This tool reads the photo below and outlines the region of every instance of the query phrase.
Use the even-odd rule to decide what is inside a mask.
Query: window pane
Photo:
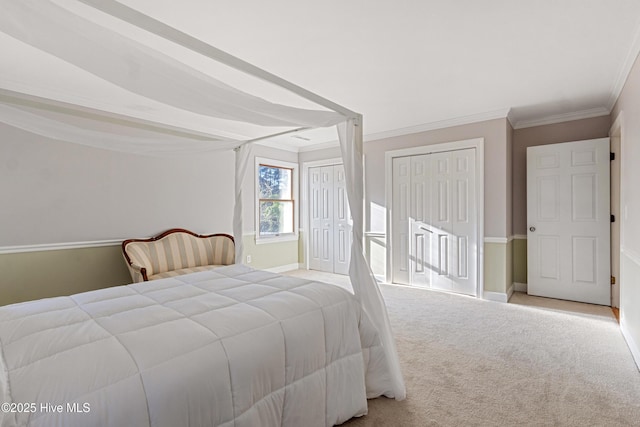
[[[261,201],[260,204],[260,235],[264,236],[291,233],[294,233],[293,226],[294,221],[293,214],[293,202]]]
[[[264,199],[292,199],[292,170],[284,168],[272,167],[261,165],[259,167],[259,188],[260,194],[259,198]]]

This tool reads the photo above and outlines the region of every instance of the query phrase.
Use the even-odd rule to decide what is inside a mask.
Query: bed
[[[366,397],[381,396],[388,384],[384,356],[376,329],[353,295],[340,287],[251,269],[242,265],[232,265],[205,272],[12,305],[0,308],[0,340],[2,345],[1,426],[239,426],[330,426],[367,413]]]
[[[141,156],[166,156],[234,149],[235,163],[234,198],[219,205],[232,205],[236,260],[243,260],[243,184],[253,145],[266,139],[277,145],[280,138],[335,125],[345,168],[346,187],[353,223],[350,271],[353,295],[335,287],[275,276],[238,265],[171,278],[0,308],[1,362],[2,426],[103,425],[109,426],[256,425],[331,425],[366,412],[366,398],[383,394],[401,401],[407,395],[383,297],[364,256],[363,116],[252,65],[132,7],[114,0],[1,0],[0,44],[9,54],[0,75],[0,122],[40,137]]]

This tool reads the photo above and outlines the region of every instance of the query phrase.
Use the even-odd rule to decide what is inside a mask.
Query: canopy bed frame
[[[252,144],[257,141],[320,127],[336,126],[346,173],[347,193],[353,219],[353,242],[349,274],[358,306],[371,322],[378,336],[382,357],[377,358],[377,369],[384,371],[370,397],[382,394],[400,400],[405,398],[405,389],[392,332],[382,295],[364,256],[363,239],[363,186],[362,119],[361,115],[224,52],[207,43],[116,1],[106,0],[0,0],[0,31],[20,42],[74,66],[91,75],[150,102],[159,110],[187,112],[206,118],[209,126],[220,126],[220,130],[180,127],[177,135],[170,125],[142,119],[123,103],[117,111],[100,108],[100,100],[78,101],[86,98],[70,92],[66,96],[56,97],[53,92],[32,90],[28,82],[18,85],[6,85],[0,92],[0,122],[46,137],[102,148],[155,156],[175,153],[234,149],[236,166],[233,231],[235,238],[236,260],[242,260],[242,183],[250,157]],[[178,46],[186,57],[195,53],[222,65],[224,76],[231,69],[284,90],[302,99],[294,106],[272,102],[231,85],[229,79],[220,80],[162,52],[165,46],[175,52]],[[103,297],[80,294],[69,300],[10,306],[0,313],[0,341],[10,340],[17,326],[26,324],[19,315],[20,309],[40,313],[43,305],[56,312],[56,303],[79,317],[78,307],[86,312],[85,303],[98,301]],[[134,123],[148,122],[159,131],[154,137],[112,132],[99,125],[100,117],[115,117]],[[201,280],[220,279],[220,272],[207,272],[156,281],[172,289],[179,283],[188,283],[201,290],[206,287],[197,285]],[[19,378],[19,366],[4,359],[2,386],[5,400],[12,401],[11,381]],[[149,289],[123,287],[114,293],[143,295]],[[135,41],[132,32],[155,40],[161,48]],[[14,415],[4,418],[2,425],[10,425],[24,419]],[[222,268],[240,270],[240,276],[253,275],[242,265]],[[80,120],[73,115],[74,111],[91,112]],[[362,350],[367,363],[371,363],[370,350]],[[327,422],[344,421],[342,416],[327,418]],[[149,424],[164,425],[161,421],[149,419]],[[356,410],[348,416],[363,415]],[[282,423],[296,425],[294,419]],[[356,373],[342,372],[349,378]],[[310,104],[317,105],[316,109],[307,108]],[[36,331],[41,326],[31,325]]]

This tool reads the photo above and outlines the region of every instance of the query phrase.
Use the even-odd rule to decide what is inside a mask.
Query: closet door
[[[334,175],[333,197],[334,199],[334,219],[333,223],[334,235],[334,261],[333,272],[340,274],[348,274],[349,268],[352,238],[352,223],[346,190],[346,179],[343,165],[333,165]]]
[[[410,213],[409,222],[410,234],[409,263],[411,275],[409,282],[413,285],[431,287],[433,267],[432,254],[433,238],[434,234],[431,225],[431,211],[430,207],[431,199],[431,155],[420,155],[410,157]]]
[[[432,242],[432,260],[433,268],[431,288],[477,296],[477,253],[475,249],[477,245],[477,209],[475,175],[475,149],[467,149],[448,152],[435,153],[431,155],[432,175],[431,222],[433,235]]]
[[[410,175],[411,165],[411,157],[401,157],[397,158],[393,158],[392,167],[393,180],[392,189],[392,205],[393,213],[392,218],[391,243],[393,248],[392,255],[392,271],[393,283],[409,285],[410,281],[409,249],[410,245],[410,195],[411,179]]]
[[[477,238],[478,234],[476,189],[475,148],[397,158],[393,158],[392,213],[392,266],[393,282],[477,296]]]
[[[310,177],[310,255],[309,265],[311,269],[332,272],[333,266],[334,249],[333,216],[334,203],[333,196],[333,188],[334,174],[332,166],[311,168],[309,171]]]

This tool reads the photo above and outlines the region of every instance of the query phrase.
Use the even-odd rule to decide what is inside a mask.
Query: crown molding
[[[640,53],[640,18],[636,24],[635,34],[633,38],[631,46],[619,71],[616,79],[613,85],[612,85],[610,97],[607,104],[609,111],[612,111],[625,85],[632,68]]]
[[[611,110],[604,107],[599,107],[591,109],[574,112],[559,114],[536,119],[526,120],[518,120],[512,126],[516,129],[520,129],[538,126],[547,125],[571,121],[609,115]]]

